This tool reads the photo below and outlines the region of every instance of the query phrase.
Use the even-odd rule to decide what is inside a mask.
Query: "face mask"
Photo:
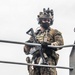
[[[47,28],[51,25],[49,23],[45,22],[46,23],[42,23],[41,26],[45,29],[49,29]]]

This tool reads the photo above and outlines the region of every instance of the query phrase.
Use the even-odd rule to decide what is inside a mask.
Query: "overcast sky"
[[[32,27],[32,29],[33,27],[35,31],[37,27],[39,27],[37,20],[37,15],[40,14],[38,13],[44,9],[42,8],[48,8],[49,6],[49,8],[54,10],[54,22],[53,26],[51,26],[52,28],[57,29],[62,32],[63,37],[64,39],[65,45],[69,44],[73,44],[75,39],[75,34],[74,30],[75,26],[75,0],[0,0],[0,40],[2,39],[7,40],[18,41],[25,42],[29,37],[26,33],[26,31]],[[23,49],[24,46],[22,45],[18,45],[10,44],[0,43],[0,60],[12,61],[19,62],[25,62],[26,55],[24,54]],[[0,62],[0,74],[3,75],[28,75],[28,74],[26,66],[13,65],[1,64]],[[59,67],[60,65],[65,66],[69,66],[69,56],[72,48],[65,48],[60,51],[57,52],[60,54],[60,58],[58,63]],[[58,73],[58,75],[69,75],[69,70],[67,70],[57,69]]]

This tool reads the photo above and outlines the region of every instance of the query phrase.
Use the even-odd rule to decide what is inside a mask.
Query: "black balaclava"
[[[49,28],[50,24],[51,23],[46,22],[45,23],[41,23],[41,25],[40,26],[47,30]]]

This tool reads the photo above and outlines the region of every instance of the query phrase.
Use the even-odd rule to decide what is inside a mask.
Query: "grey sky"
[[[75,25],[75,1],[73,0],[0,0],[0,39],[10,40],[15,41],[20,41],[25,42],[29,37],[26,33],[27,30],[32,27],[35,29],[39,26],[37,20],[37,15],[38,15],[40,11],[42,11],[43,8],[48,8],[48,7],[54,10],[54,26],[53,24],[52,28],[55,28],[62,32],[63,37],[65,42],[65,46],[67,44],[73,44],[75,39],[75,35],[74,31]],[[24,54],[23,50],[23,46],[19,45],[15,45],[9,44],[0,43],[0,60],[17,61],[21,62],[25,62],[26,55]],[[0,74],[3,75],[28,75],[26,66],[11,65],[1,64],[0,65]],[[69,66],[69,55],[72,48],[66,48],[59,51],[57,52],[60,54],[60,58],[58,64],[59,65],[65,66]],[[63,75],[63,74],[67,75],[69,74],[68,70],[64,70],[58,69],[58,75]]]

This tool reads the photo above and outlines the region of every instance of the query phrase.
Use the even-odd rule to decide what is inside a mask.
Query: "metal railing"
[[[73,47],[70,55],[70,67],[57,66],[53,65],[46,65],[40,64],[42,65],[37,64],[25,63],[18,62],[4,61],[0,61],[0,63],[12,64],[21,65],[29,65],[33,66],[46,67],[56,68],[65,69],[69,69],[70,73],[70,75],[75,75],[75,43],[70,45],[56,46],[48,45],[48,47],[55,48],[62,48]],[[41,46],[41,44],[34,43],[30,43],[24,42],[26,43],[20,42],[10,41],[4,40],[0,40],[0,42],[7,43],[17,44],[26,45],[24,44],[36,46]]]

